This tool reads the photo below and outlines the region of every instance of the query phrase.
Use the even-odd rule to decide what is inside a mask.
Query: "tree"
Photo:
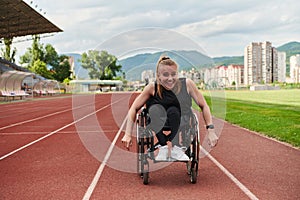
[[[2,52],[2,57],[10,62],[14,63],[15,62],[15,58],[14,58],[17,51],[15,47],[12,52],[11,54],[11,47],[13,39],[14,38],[4,38],[4,42],[5,48],[3,48],[5,49],[1,48]]]
[[[45,78],[49,79],[53,79],[53,78],[50,71],[47,68],[45,62],[44,62],[40,60],[36,60],[31,68],[31,71],[44,77]]]
[[[121,68],[122,66],[117,64],[117,58],[106,51],[102,51],[100,52],[96,50],[89,50],[88,53],[83,53],[80,61],[83,68],[87,69],[89,73],[90,78],[93,79],[107,80],[116,79],[117,77],[117,72],[121,72]]]
[[[55,80],[62,82],[67,78],[69,78],[71,73],[70,71],[70,67],[69,60],[68,62],[69,57],[65,55],[61,55],[63,56],[59,56],[58,59],[59,63],[52,63],[53,68],[52,66],[53,75],[52,75]]]
[[[24,55],[20,57],[20,63],[24,65],[30,70],[45,77],[45,78],[54,79],[58,81],[62,82],[64,79],[69,77],[71,73],[70,70],[70,65],[68,61],[68,57],[65,55],[58,55],[58,54],[55,49],[52,45],[48,44],[44,47],[44,45],[40,43],[40,37],[36,35],[34,37],[33,35],[33,40],[32,47],[27,49],[27,50]],[[37,70],[37,68],[40,68],[44,70]],[[45,69],[46,70],[49,71],[46,73]]]
[[[33,37],[32,35],[33,42],[31,48],[29,47],[23,56],[20,56],[20,62],[23,66],[28,68],[30,70],[31,67],[33,67],[35,61],[39,60],[44,62],[44,55],[43,48],[43,44],[40,44],[40,38],[38,35],[34,35]]]
[[[44,62],[51,66],[58,66],[60,63],[62,58],[63,60],[66,56],[64,55],[63,54],[61,59],[60,57],[53,46],[49,44],[48,43],[45,47],[44,58]]]

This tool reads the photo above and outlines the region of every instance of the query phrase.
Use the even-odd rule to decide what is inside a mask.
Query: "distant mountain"
[[[283,52],[287,53],[286,54],[286,62],[287,72],[291,71],[290,70],[290,57],[297,54],[300,54],[300,42],[299,42],[293,41],[295,42],[290,42],[283,45],[279,47],[277,47],[277,50]]]
[[[127,80],[141,80],[141,73],[145,70],[151,70],[156,71],[156,64],[159,58],[162,54],[169,56],[179,64],[180,70],[188,70],[194,67],[199,68],[209,66],[213,66],[213,60],[209,57],[202,54],[197,51],[185,51],[168,51],[153,53],[149,53],[139,54],[128,58],[122,59],[118,61],[121,66],[122,64],[122,71],[125,72]],[[71,56],[74,58],[75,66],[75,74],[78,79],[89,79],[88,71],[81,67],[81,63],[78,60],[82,58],[80,54],[72,53],[68,53],[64,55]]]
[[[278,52],[279,51],[286,52],[287,56],[289,55],[290,58],[291,55],[300,54],[300,42],[293,41],[295,42],[290,42],[283,45],[279,47],[277,47]]]
[[[178,51],[171,51],[165,52],[149,53],[139,54],[134,56],[119,60],[119,64],[122,65],[122,71],[125,72],[127,80],[141,80],[141,73],[145,70],[153,70],[155,73],[156,67],[156,63],[162,54],[169,56],[177,62],[180,67],[179,71],[180,70],[188,70],[193,67],[197,69],[212,66],[219,65],[223,65],[227,66],[231,64],[235,64],[244,65],[244,56],[228,56],[211,58],[197,51],[187,51],[182,50]],[[300,42],[291,42],[275,48],[282,52],[286,52],[287,71],[289,71],[289,60],[291,55],[300,54]],[[76,76],[80,79],[89,79],[88,72],[87,70],[82,68],[80,62],[78,61],[82,56],[79,54],[70,53],[64,55],[73,56],[75,61],[75,72]]]
[[[171,57],[179,66],[179,70],[187,70],[193,68],[202,68],[208,66],[213,66],[213,59],[197,51],[182,51],[184,50],[177,51],[166,51],[162,52],[150,53],[139,54],[125,59],[119,60],[119,62],[122,66],[122,70],[125,72],[127,80],[141,80],[141,73],[145,70],[153,70],[155,73],[156,65],[158,60],[161,55],[166,55]]]
[[[217,57],[213,58],[213,59],[215,63],[215,65],[220,66],[222,65],[227,66],[233,64],[240,65],[244,65],[244,56],[234,56],[228,57],[230,56],[226,56],[222,57]]]

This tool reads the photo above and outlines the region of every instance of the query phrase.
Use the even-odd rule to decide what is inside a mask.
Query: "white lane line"
[[[27,144],[7,154],[1,157],[0,156],[0,161],[26,148],[48,137],[49,137],[54,134],[80,121],[106,108],[120,101],[122,101],[123,98],[122,98],[117,101],[107,105],[87,115],[81,118],[76,120],[71,123],[64,126],[42,137]]]
[[[235,177],[221,164],[212,156],[203,148],[201,146],[201,151],[207,155],[210,160],[224,173],[247,195],[251,200],[258,200],[258,198],[244,185]]]
[[[32,119],[23,121],[22,122],[18,122],[13,124],[7,125],[9,126],[0,127],[0,130],[6,129],[12,127],[19,125],[20,125],[34,121],[48,117],[58,114],[70,111],[71,110],[78,109],[85,106],[90,105],[88,104],[84,105],[83,105],[76,108],[73,108],[61,111],[56,112],[46,115]],[[1,136],[1,132],[0,134]]]
[[[11,136],[28,135],[44,135],[48,133],[49,132],[23,132],[13,133],[3,132],[5,133],[1,133],[0,135],[7,136]],[[77,131],[60,131],[60,134],[72,134],[77,133]],[[81,130],[80,133],[99,133],[98,129],[97,131],[93,131],[87,130],[88,131]],[[117,129],[113,130],[105,131],[101,131],[104,133],[109,132],[116,132],[119,130]]]
[[[119,136],[121,133],[126,121],[127,121],[127,115],[123,122],[120,128],[111,144],[105,156],[103,161],[102,162],[95,175],[92,181],[83,198],[83,200],[89,200],[100,178],[106,164],[111,154]]]
[[[75,123],[77,122],[75,120],[73,123],[69,124],[58,129],[42,137],[27,144],[9,153],[5,155],[0,158],[0,161],[8,157],[9,156],[10,156],[28,147],[48,137],[49,137],[54,134],[61,130],[65,129],[66,128]]]

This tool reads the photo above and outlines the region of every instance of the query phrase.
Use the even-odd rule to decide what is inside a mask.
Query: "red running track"
[[[61,97],[54,97],[46,100],[18,102],[0,105],[0,199],[117,199],[239,199],[300,199],[300,150],[261,136],[255,133],[224,122],[224,124],[218,146],[212,150],[210,155],[201,159],[197,184],[190,184],[186,172],[184,163],[173,163],[164,167],[160,164],[151,165],[150,182],[147,186],[143,185],[142,180],[131,171],[136,165],[134,158],[135,146],[128,152],[123,148],[120,140],[123,134],[123,125],[130,103],[136,95],[135,93],[116,93],[112,94],[85,95]],[[202,139],[205,131],[201,127]]]

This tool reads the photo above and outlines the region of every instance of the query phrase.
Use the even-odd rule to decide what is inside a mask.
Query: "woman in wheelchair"
[[[201,109],[203,117],[208,131],[208,141],[211,146],[215,146],[217,144],[218,138],[215,133],[210,110],[203,96],[197,88],[195,84],[191,79],[185,78],[179,79],[178,74],[178,67],[177,63],[168,57],[162,56],[158,61],[156,68],[156,81],[147,85],[139,96],[135,100],[129,110],[128,115],[127,124],[124,137],[123,136],[122,141],[128,150],[132,144],[132,132],[137,112],[145,105],[150,117],[150,121],[149,125],[156,135],[159,145],[159,151],[156,157],[157,160],[164,159],[170,156],[178,160],[183,160],[188,159],[187,155],[181,150],[179,141],[178,132],[183,116],[187,116],[191,114],[192,98]]]

